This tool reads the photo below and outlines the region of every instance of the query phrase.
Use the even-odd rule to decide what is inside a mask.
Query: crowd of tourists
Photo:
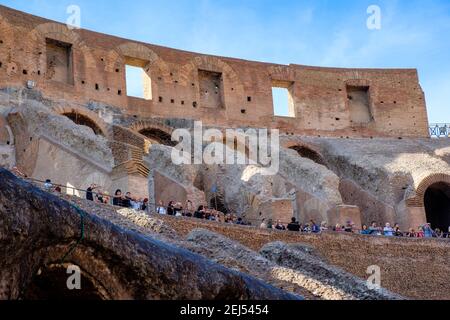
[[[145,198],[134,197],[130,192],[123,193],[121,189],[117,189],[114,194],[112,198],[110,196],[107,192],[103,192],[98,185],[93,184],[86,190],[86,200],[92,201],[103,204],[111,204],[115,206],[133,209],[134,210],[138,210],[147,211],[149,199]]]
[[[391,237],[425,238],[450,238],[450,227],[446,230],[442,230],[438,228],[433,229],[429,223],[418,227],[417,230],[411,228],[407,231],[402,231],[398,223],[392,226],[390,223],[386,223],[384,227],[379,226],[377,222],[372,222],[370,226],[363,225],[361,230],[355,229],[355,224],[349,221],[344,225],[337,224],[337,225],[331,227],[325,222],[318,224],[312,220],[308,223],[304,224],[298,222],[296,218],[292,218],[290,224],[283,224],[279,219],[275,223],[271,220],[263,219],[260,225],[260,229],[267,229],[286,230],[294,232],[311,233],[319,233],[329,231],[337,232],[356,233],[364,235],[384,236]]]
[[[191,200],[186,200],[183,206],[182,202],[171,201],[166,205],[161,201],[154,207],[157,214],[179,217],[186,217],[212,221],[216,221],[226,223],[231,223],[241,225],[245,225],[243,219],[231,214],[224,214],[212,208],[209,208],[203,205],[195,208]],[[149,200],[147,199],[134,197],[130,192],[123,193],[122,190],[118,189],[111,198],[107,192],[103,192],[99,186],[93,183],[86,191],[86,198],[87,200],[103,204],[111,204],[115,206],[144,211],[152,211],[149,205]]]
[[[148,199],[135,197],[129,192],[124,193],[119,188],[112,197],[106,191],[102,191],[100,186],[92,183],[86,191],[86,199],[97,203],[106,204],[137,210],[150,211],[154,209],[157,214],[179,217],[186,217],[239,225],[252,225],[250,221],[245,221],[241,218],[233,214],[225,214],[215,209],[202,205],[197,208],[195,208],[191,200],[186,200],[183,206],[182,202],[170,201],[165,205],[162,200],[155,206],[151,208]],[[290,223],[284,223],[280,220],[274,221],[270,219],[263,219],[260,225],[260,229],[272,229],[276,230],[306,233],[320,233],[330,231],[334,232],[357,233],[364,235],[395,237],[420,238],[446,238],[450,239],[450,227],[446,230],[442,230],[438,228],[433,229],[430,223],[425,224],[415,229],[412,228],[407,231],[401,230],[400,225],[387,223],[383,227],[374,221],[369,225],[363,225],[361,229],[357,229],[354,223],[349,221],[344,225],[329,226],[325,221],[318,224],[313,220],[303,224],[299,222],[296,218],[292,218]],[[52,184],[51,180],[47,180],[44,185],[44,188],[50,191],[61,192],[61,188]]]
[[[166,206],[161,200],[158,204],[156,208],[156,213],[162,215],[166,215],[178,217],[185,217],[211,221],[241,225],[247,225],[243,220],[243,219],[233,214],[225,214],[213,208],[202,205],[196,208],[195,208],[191,200],[187,200],[184,204],[174,201],[170,201]]]

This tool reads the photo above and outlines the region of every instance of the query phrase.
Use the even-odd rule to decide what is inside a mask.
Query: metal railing
[[[430,136],[436,138],[450,138],[450,124],[430,124],[429,127]]]

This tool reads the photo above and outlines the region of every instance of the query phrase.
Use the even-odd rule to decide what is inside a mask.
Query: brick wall
[[[202,221],[195,219],[179,219],[163,216],[162,217],[169,225],[180,234],[185,236],[195,228],[204,228],[222,234],[255,250],[259,250],[265,244],[276,241],[282,241],[288,243],[302,243],[312,245],[328,262],[362,278],[367,279],[366,271],[369,266],[378,265],[381,269],[381,283],[383,287],[410,298],[421,299],[450,299],[450,284],[448,277],[450,270],[450,241],[433,239],[408,239],[364,236],[341,233],[326,233],[319,235],[311,235],[271,230],[262,230],[252,227],[239,227],[231,225]]]
[[[426,106],[416,70],[342,69],[309,67],[297,65],[278,65],[203,55],[135,42],[84,30],[68,30],[65,25],[35,17],[0,6],[0,80],[3,86],[24,86],[27,80],[35,80],[36,86],[46,97],[70,100],[79,103],[96,101],[118,107],[126,114],[141,118],[150,117],[200,119],[206,124],[220,126],[258,126],[279,128],[285,133],[291,133],[326,136],[354,136],[358,137],[381,136],[405,137],[410,136],[428,136]],[[152,79],[152,100],[127,97],[125,78],[125,65],[130,58],[148,63],[144,69]],[[272,85],[289,82],[295,118],[274,117],[272,98]],[[367,107],[373,121],[364,124],[352,122],[350,95],[347,88],[368,88]],[[48,44],[48,38],[61,45],[71,62],[69,69],[61,72],[64,76],[54,76],[55,69],[48,67],[51,50]],[[217,93],[223,106],[215,109],[218,99],[202,99],[202,90],[214,88],[214,83],[203,83],[221,78]],[[199,70],[208,72],[217,76],[204,78],[200,87]],[[65,77],[66,72],[73,72],[71,76]],[[215,91],[207,93],[215,96]]]

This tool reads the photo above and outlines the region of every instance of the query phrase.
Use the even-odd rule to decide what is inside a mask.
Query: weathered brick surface
[[[280,128],[284,133],[345,137],[394,136],[428,136],[427,119],[424,96],[418,81],[417,71],[413,69],[346,69],[310,67],[298,65],[279,65],[204,55],[146,44],[83,30],[69,30],[65,25],[9,9],[0,6],[0,80],[3,86],[24,86],[29,79],[35,81],[37,90],[41,91],[45,97],[85,104],[92,101],[114,106],[126,114],[140,118],[150,117],[200,119],[206,124],[220,126],[251,126]],[[125,64],[140,62],[152,80],[152,100],[128,97],[126,91]],[[296,118],[274,117],[271,86],[287,85],[292,97],[292,109]],[[352,92],[363,92],[367,89],[368,94],[367,111],[373,117],[373,121],[361,124],[351,112],[353,107]],[[71,61],[69,70],[58,70],[65,67],[53,63],[50,55],[53,50],[47,39],[58,42],[71,48],[57,51]],[[214,75],[214,77],[200,77],[199,74]]]
[[[212,222],[200,221],[196,219],[178,219],[165,216],[161,216],[169,226],[182,235],[186,236],[193,230],[197,228],[204,228],[223,235],[255,250],[260,250],[265,244],[277,241],[289,243],[302,243],[312,245],[328,262],[364,279],[368,279],[367,268],[373,265],[377,265],[381,267],[382,286],[404,296],[416,299],[450,299],[450,284],[447,279],[450,271],[450,244],[449,240],[423,239],[409,239],[365,236],[342,233],[326,233],[319,235],[298,234],[273,230],[262,230],[252,227],[242,227]]]

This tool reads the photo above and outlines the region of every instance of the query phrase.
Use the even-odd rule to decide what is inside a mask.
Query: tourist
[[[106,204],[110,204],[110,198],[109,191],[108,193],[107,191],[103,193],[103,203]]]
[[[170,201],[167,207],[167,215],[172,216],[176,215],[175,214],[174,209],[174,201]]]
[[[291,221],[292,222],[288,224],[287,229],[290,231],[295,232],[299,232],[300,230],[300,225],[297,221],[295,217],[292,217]]]
[[[424,238],[425,236],[424,230],[423,226],[419,226],[418,231],[416,234],[416,237],[419,238]]]
[[[423,226],[424,236],[424,237],[428,238],[432,238],[434,235],[433,231],[431,227],[431,224],[428,223]]]
[[[211,215],[210,213],[209,220],[212,221],[220,221],[220,215],[218,211],[216,210],[211,210]]]
[[[57,194],[61,194],[62,192],[62,191],[61,187],[57,186],[56,185],[55,189],[54,189]]]
[[[182,211],[183,213],[183,207],[181,203],[176,203],[174,206],[174,215],[177,217],[181,217],[183,216]]]
[[[269,229],[273,229],[273,220],[271,219],[269,219],[267,224],[267,228]]]
[[[204,206],[204,210],[203,208],[204,214],[203,219],[208,220],[210,220],[210,216],[212,215],[212,209],[211,211],[209,207]],[[228,221],[227,222],[227,223],[231,223],[232,222],[231,220],[231,216]]]
[[[146,198],[142,201],[142,204],[140,210],[145,211],[147,211],[148,208],[148,204],[149,200],[150,199]]]
[[[115,206],[123,206],[123,201],[122,192],[119,188],[118,191],[117,189],[114,195],[113,202],[114,207]]]
[[[260,229],[266,229],[268,228],[268,224],[266,223],[266,219],[263,218],[261,223],[260,225]]]
[[[197,210],[194,214],[194,218],[200,219],[204,219],[205,217],[205,213],[204,208],[206,208],[202,205],[200,205]]]
[[[312,220],[310,221],[311,227],[311,232],[314,233],[320,233],[320,227],[315,223],[316,222]]]
[[[444,233],[438,228],[436,230],[435,228],[434,234],[436,238],[442,238],[444,237]]]
[[[240,216],[237,220],[236,224],[239,225],[243,225],[241,226],[245,225],[245,224],[242,218]]]
[[[307,225],[306,223],[303,229],[303,232],[307,233],[311,233],[312,232],[312,228],[311,228],[310,224],[307,223]]]
[[[347,221],[345,228],[344,226],[344,231],[348,233],[353,233],[354,224],[350,221]]]
[[[380,229],[375,221],[374,220],[369,228],[370,234],[373,235],[381,236],[382,234]]]
[[[130,208],[132,208],[132,209],[137,211],[141,209],[142,203],[142,199],[130,198]]]
[[[184,215],[187,216],[192,216],[192,214],[195,210],[194,206],[191,200],[187,199],[189,200],[186,200],[185,204]]]
[[[98,203],[104,204],[104,200],[103,195],[101,190],[98,190],[98,192],[95,196],[95,201]]]
[[[417,235],[414,229],[412,228],[410,228],[406,235],[406,237],[412,238],[416,238],[417,236]]]
[[[394,229],[394,236],[399,237],[403,237],[403,233],[401,231],[399,224],[395,224]]]
[[[320,230],[321,232],[328,231],[328,225],[326,221],[324,221],[321,223]]]
[[[165,215],[167,214],[166,207],[165,209],[164,204],[162,200],[161,201],[160,199],[159,204],[156,209],[156,213],[158,214]]]
[[[93,195],[94,190],[98,189],[98,186],[95,184],[91,184],[88,188],[86,192],[86,199],[89,201],[94,201],[94,193]]]
[[[391,227],[390,223],[386,223],[386,224],[383,230],[384,236],[390,237],[394,236],[394,229]]]
[[[304,233],[304,227],[303,223],[299,223],[300,229],[301,234],[303,231]]]
[[[342,232],[343,230],[343,229],[340,224],[336,224],[336,225],[333,229],[333,231],[338,232]]]
[[[280,220],[277,220],[277,222],[275,226],[274,225],[274,229],[282,231],[282,230],[286,230],[286,227],[282,224]]]
[[[52,181],[50,179],[46,179],[45,184],[44,182],[44,187],[46,190],[46,191],[50,192],[53,186]]]
[[[362,227],[362,229],[360,233],[360,234],[365,235],[370,235],[371,233],[371,232],[368,227],[368,226],[364,224]]]
[[[129,192],[127,192],[125,196],[126,197],[122,199],[122,206],[126,208],[131,208],[132,206],[131,202],[132,200],[131,193]]]

